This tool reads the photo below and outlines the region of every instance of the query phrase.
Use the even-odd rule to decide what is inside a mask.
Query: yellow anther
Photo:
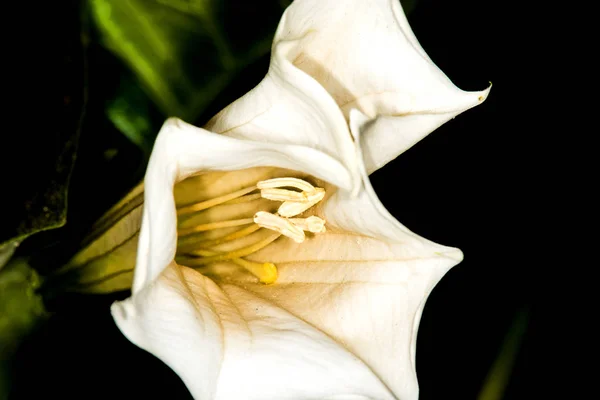
[[[252,224],[254,221],[251,217],[246,219],[240,219],[236,220],[222,221],[198,225],[188,228],[178,229],[178,236],[180,237],[192,234],[198,232],[230,227]]]
[[[240,257],[241,258],[231,258],[230,261],[244,268],[258,278],[261,283],[268,284],[272,284],[277,280],[278,274],[277,267],[272,263],[260,263],[246,260]],[[226,256],[229,254],[210,250],[198,250],[193,253],[196,255],[207,257]],[[179,257],[178,261],[189,266],[194,263],[196,259],[183,257]],[[268,244],[273,240],[268,239]],[[256,248],[256,244],[250,247]]]
[[[307,218],[290,218],[289,221],[296,226],[305,231],[308,231],[314,233],[322,233],[326,231],[325,220],[322,219],[316,216],[311,216]]]
[[[256,186],[251,186],[226,195],[221,196],[201,202],[179,208],[177,211],[177,215],[179,216],[204,210],[226,202],[236,199],[249,193],[256,189]]]
[[[301,179],[295,178],[276,178],[257,182],[257,189],[283,188],[281,187],[292,187],[304,191],[310,191],[314,190],[314,186],[307,182]]]
[[[277,232],[291,238],[297,243],[301,243],[304,241],[305,237],[304,231],[294,225],[288,220],[277,215],[262,211],[258,211],[254,217],[254,222],[260,226]]]
[[[233,258],[232,262],[243,267],[257,277],[261,283],[268,284],[272,284],[277,280],[278,276],[278,271],[276,266],[272,263],[259,263],[246,260],[242,258],[234,259]]]
[[[308,199],[308,202],[301,202],[285,201],[279,208],[277,212],[280,215],[284,217],[293,217],[305,211],[319,202],[324,198],[325,194],[325,190],[322,188],[315,188],[313,191],[305,193]]]
[[[268,189],[261,189],[261,195],[263,198],[275,201],[286,201],[307,202],[308,200],[305,192],[301,192],[284,189],[270,188]]]

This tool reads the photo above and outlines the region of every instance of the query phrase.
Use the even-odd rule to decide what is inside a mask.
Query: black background
[[[483,90],[491,80],[493,89],[484,103],[450,121],[371,177],[373,186],[388,210],[409,229],[435,242],[462,248],[466,259],[448,273],[432,293],[425,308],[418,337],[417,367],[422,399],[475,399],[513,319],[523,310],[529,310],[529,322],[505,398],[510,399],[532,398],[534,387],[542,384],[536,378],[541,331],[535,320],[539,281],[533,279],[538,261],[530,250],[538,230],[536,194],[541,166],[530,146],[534,133],[527,111],[529,100],[523,89],[535,80],[529,60],[535,59],[535,28],[523,28],[523,11],[504,2],[421,0],[408,19],[423,48],[456,85],[465,90]],[[78,296],[56,299],[47,305],[55,314],[21,347],[14,365],[14,399],[47,398],[79,399],[190,398],[186,389],[175,374],[154,357],[130,344],[115,327],[108,309],[113,300],[127,298],[127,292],[109,296]],[[103,100],[118,83],[118,60],[112,59],[100,47],[87,50],[88,104],[71,185],[68,227],[32,242],[47,244],[82,235],[90,223],[143,176],[143,155],[106,121],[102,114]],[[46,132],[62,125],[63,89],[78,75],[64,72],[76,69],[80,51],[68,45],[79,28],[77,1],[64,2],[49,27],[47,21],[40,23],[48,30],[37,38],[34,46],[19,63],[27,64],[27,77],[37,96],[28,91],[25,108],[26,128],[13,146],[13,155],[26,165],[18,149],[34,142],[40,158],[48,150]],[[212,114],[259,82],[269,65],[266,57],[250,67],[196,124],[200,125]],[[99,147],[124,149],[111,165],[101,164]],[[40,253],[57,260],[68,256],[70,250],[63,247]],[[30,187],[43,171],[37,170],[30,175]],[[2,149],[4,162],[10,159],[6,147]],[[65,64],[65,53],[71,53],[70,64]]]

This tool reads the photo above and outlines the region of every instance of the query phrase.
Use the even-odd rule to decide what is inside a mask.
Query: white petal
[[[212,302],[222,301],[223,295],[213,281],[203,278],[188,280],[185,271],[172,263],[153,284],[146,287],[125,301],[114,303],[111,309],[114,320],[121,331],[130,341],[159,358],[180,376],[192,394],[199,399],[213,399],[217,389],[217,382],[224,355],[224,334],[219,315]]]
[[[356,174],[355,149],[345,120],[338,106],[320,84],[308,75],[291,64],[288,53],[295,47],[296,43],[281,42],[274,46],[268,74],[259,85],[221,111],[204,126],[207,130],[233,137],[272,143],[301,145],[315,148],[336,159],[350,170],[355,180],[360,181]]]
[[[193,126],[176,119],[169,119],[164,124],[156,140],[145,178],[145,199],[133,286],[134,293],[154,280],[174,258],[176,249],[176,212],[173,194],[173,187],[176,182],[200,171],[237,170],[258,166],[273,166],[301,171],[327,181],[346,190],[351,190],[354,186],[354,182],[347,169],[336,160],[314,149],[302,146],[256,142],[228,137],[210,132]]]
[[[254,256],[255,260],[269,260],[277,265],[279,273],[277,284],[267,286],[246,282],[240,283],[245,288],[274,303],[319,329],[336,340],[361,359],[373,370],[398,399],[409,400],[418,398],[418,385],[415,367],[415,356],[417,332],[422,311],[426,300],[433,288],[446,272],[460,260],[461,252],[454,249],[445,254],[436,254],[435,247],[429,253],[411,247],[411,243],[392,243],[354,234],[329,232],[316,235],[298,246],[289,240],[285,243],[281,241]]]
[[[299,245],[289,240],[279,241],[251,256],[256,261],[268,261],[277,264],[279,276],[275,285],[266,286],[240,281],[244,288],[255,292],[323,331],[338,341],[369,365],[398,399],[418,399],[418,385],[415,367],[415,355],[417,332],[422,311],[427,298],[437,283],[450,268],[462,260],[462,252],[457,249],[438,245],[414,234],[394,220],[377,200],[362,193],[359,198],[339,197],[337,202],[327,203],[324,215],[333,224],[355,230],[347,232],[334,228],[309,238]]]
[[[418,326],[425,301],[436,284],[450,268],[462,260],[462,252],[458,249],[436,244],[411,232],[391,216],[377,198],[365,174],[364,190],[356,198],[339,190],[327,201],[321,215],[328,223],[328,232],[318,234],[298,245],[290,241],[279,241],[252,256],[253,260],[274,262],[278,267],[279,277],[275,285],[265,287],[244,282],[245,287],[258,293],[320,329],[343,344],[352,352],[365,361],[399,399],[418,399],[418,387],[415,368],[415,351]]]
[[[378,198],[370,182],[364,161],[359,158],[358,162],[362,180],[362,189],[356,197],[344,190],[336,191],[325,203],[319,211],[328,224],[341,230],[375,238],[392,243],[404,243],[407,250],[412,249],[420,255],[425,256],[436,254],[460,252],[459,250],[436,244],[412,232],[393,217],[385,208]],[[363,148],[365,141],[364,132],[370,125],[366,116],[357,110],[352,110],[350,114],[350,129],[355,139],[358,153],[365,155]],[[462,260],[462,255],[458,256],[458,261]]]
[[[259,400],[336,399],[394,399],[388,390],[363,362],[327,335],[272,303],[234,285],[225,285],[221,289],[212,281],[194,270],[172,264],[153,285],[148,286],[131,299],[114,305],[112,311],[118,326],[131,341],[160,358],[180,376],[194,397],[198,399],[232,400],[237,399]]]
[[[325,204],[320,214],[328,223],[328,232],[314,236],[300,245],[289,242],[279,241],[252,256],[254,259],[272,262],[278,266],[279,276],[276,285],[264,286],[243,283],[245,287],[258,293],[308,322],[342,343],[371,367],[398,399],[418,399],[418,386],[414,364],[417,332],[421,314],[426,300],[434,286],[450,268],[462,260],[462,251],[436,244],[413,233],[397,221],[383,206],[373,191],[363,165],[363,189],[356,198],[343,191],[337,191]],[[354,111],[351,116],[351,129],[359,144],[361,140],[359,133],[365,119]]]
[[[370,174],[394,159],[444,123],[461,113],[464,109],[445,112],[427,113],[412,113],[402,116],[379,116],[367,122],[363,134],[363,155],[367,172]],[[488,88],[480,94],[484,100],[491,89]]]
[[[378,146],[367,146],[373,160],[368,169],[378,168],[404,151],[408,144],[413,144],[450,119],[485,100],[489,90],[474,92],[466,92],[458,89],[430,59],[419,44],[408,23],[398,0],[301,0],[293,3],[286,11],[278,28],[274,42],[295,40],[295,45],[288,55],[296,66],[317,80],[332,96],[348,119],[351,108],[356,108],[369,117],[388,116],[397,121],[391,129],[377,129],[366,133],[372,137],[368,140]]]

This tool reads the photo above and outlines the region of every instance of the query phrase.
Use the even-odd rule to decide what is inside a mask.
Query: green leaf
[[[15,259],[0,271],[0,398],[6,398],[10,380],[10,361],[19,345],[36,326],[45,319],[47,315],[41,297],[36,291],[40,284],[39,275],[22,259]]]
[[[0,245],[0,270],[4,267],[11,258],[19,244],[19,242],[15,241],[11,241],[13,242],[8,242],[2,245]]]
[[[119,91],[116,97],[109,102],[106,109],[107,116],[115,126],[120,131],[134,144],[141,149],[148,158],[151,151],[156,130],[151,122],[150,111],[151,106],[150,101],[146,95],[131,77],[127,75],[123,75],[119,87]]]
[[[487,376],[477,399],[480,400],[502,400],[506,389],[510,380],[511,375],[520,347],[523,337],[527,329],[529,318],[529,310],[521,310],[516,316],[504,340],[497,358],[493,364]]]
[[[132,70],[151,99],[166,116],[175,116],[193,122],[238,73],[250,63],[269,52],[272,38],[283,10],[279,0],[256,2],[236,0],[90,0],[92,15],[104,44],[123,60]]]

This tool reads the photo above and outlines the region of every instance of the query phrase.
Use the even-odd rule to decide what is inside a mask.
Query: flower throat
[[[325,189],[313,185],[302,179],[285,177],[259,181],[254,185],[221,196],[179,207],[177,213],[180,223],[178,233],[177,262],[192,268],[206,265],[217,262],[229,261],[247,270],[258,278],[260,282],[267,284],[274,283],[278,277],[277,267],[268,261],[263,263],[250,261],[245,258],[262,249],[282,236],[286,236],[298,243],[302,243],[306,237],[305,231],[316,234],[325,232],[325,221],[317,216],[302,218],[296,217],[321,201],[325,195]],[[262,199],[281,203],[275,213],[262,210],[256,212],[252,218],[241,218],[184,226],[183,222],[198,214],[220,205],[229,205],[250,202]],[[235,242],[248,237],[262,229],[272,231],[272,233],[248,244],[244,243],[225,252],[217,248],[225,244],[235,244]],[[217,232],[236,227],[241,228],[224,234]],[[205,233],[214,231],[219,235],[207,237]]]

